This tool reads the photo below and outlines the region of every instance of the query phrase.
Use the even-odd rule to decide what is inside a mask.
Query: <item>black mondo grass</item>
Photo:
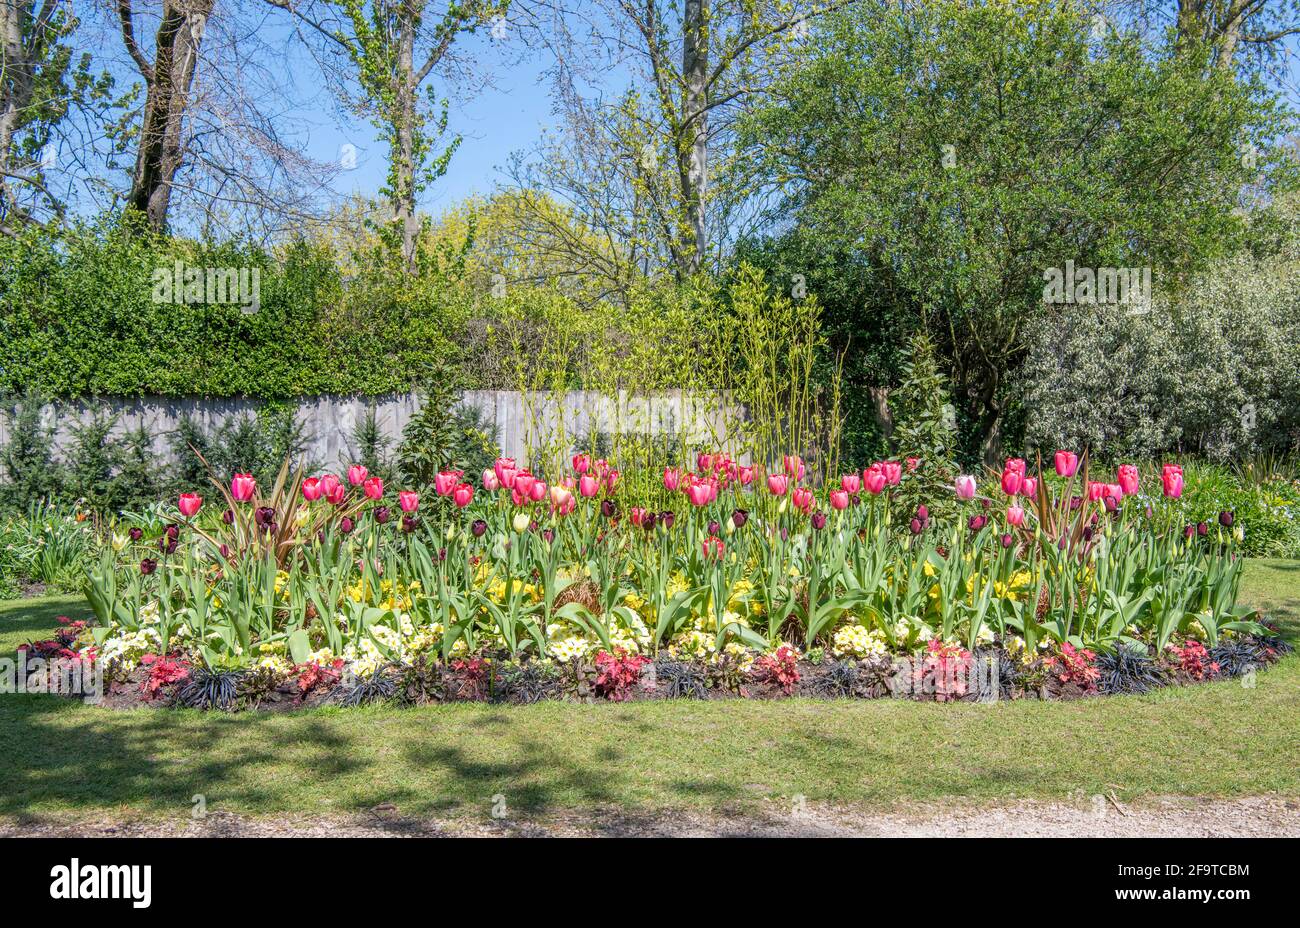
[[[857,690],[862,676],[856,661],[850,660],[838,660],[827,665],[823,673],[813,680],[809,688],[814,696],[833,698],[853,696]]]
[[[379,668],[371,673],[346,680],[336,690],[332,700],[345,708],[390,701],[398,694],[399,678],[386,668]]]
[[[177,704],[186,708],[205,710],[234,711],[238,704],[241,684],[246,672],[238,670],[216,671],[201,667],[193,670],[187,680],[176,692],[175,700]]]
[[[559,698],[563,689],[563,677],[555,667],[541,662],[530,662],[505,670],[498,679],[492,701],[524,705],[528,705],[551,699]]]
[[[692,663],[661,659],[654,664],[656,681],[667,684],[667,694],[669,698],[686,698],[703,699],[707,698],[709,683],[708,677],[702,670]]]
[[[1230,677],[1237,677],[1262,668],[1271,663],[1290,650],[1289,644],[1279,638],[1235,638],[1222,641],[1209,651],[1210,660],[1219,666],[1219,674]]]
[[[1131,648],[1122,647],[1112,654],[1100,654],[1097,659],[1097,667],[1101,674],[1099,685],[1101,691],[1110,694],[1138,695],[1162,686],[1168,682],[1165,671],[1147,654]]]

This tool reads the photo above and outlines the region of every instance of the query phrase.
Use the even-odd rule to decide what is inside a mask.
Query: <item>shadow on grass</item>
[[[34,640],[49,639],[58,627],[58,617],[67,615],[75,619],[88,618],[90,613],[83,599],[77,596],[62,596],[57,598],[45,597],[35,599],[0,602],[0,655],[9,656],[21,644]]]

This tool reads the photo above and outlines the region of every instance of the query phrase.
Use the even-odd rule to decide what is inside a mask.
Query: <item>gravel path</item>
[[[438,836],[760,836],[1036,837],[1075,836],[1120,837],[1215,837],[1300,836],[1300,800],[1266,796],[1214,801],[1170,796],[1127,805],[1099,795],[1074,802],[1030,802],[993,806],[955,805],[939,817],[926,810],[882,813],[811,804],[781,808],[774,803],[763,813],[729,817],[680,812],[628,815],[607,808],[586,813],[566,813],[533,819],[511,816],[480,820],[429,820],[404,817],[397,808],[384,806],[360,816],[331,818],[244,817],[226,813],[211,813],[201,820],[80,819],[75,823],[46,818],[0,819],[0,836],[350,837],[355,836],[433,837]]]

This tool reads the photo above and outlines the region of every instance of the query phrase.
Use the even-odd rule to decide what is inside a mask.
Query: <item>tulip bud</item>
[[[664,511],[659,514],[658,519],[665,529],[670,529],[673,527],[675,520],[675,513],[671,511]]]
[[[374,514],[376,522],[382,525],[387,523],[391,517],[391,510],[386,506],[380,506],[375,509]]]
[[[477,519],[471,525],[471,532],[475,538],[481,537],[484,535],[488,527],[486,522],[481,519]]]
[[[137,527],[133,527],[128,530],[128,535],[133,542],[137,542],[141,540],[143,533],[141,529]]]
[[[731,519],[734,523],[736,528],[743,528],[747,522],[748,516],[747,510],[741,509],[737,509],[732,512]]]
[[[352,519],[348,517],[345,517],[340,521],[339,526],[340,532],[345,535],[350,534],[354,528],[354,524]]]
[[[1219,515],[1219,524],[1227,529],[1232,526],[1234,521],[1235,515],[1233,511],[1222,511]]]
[[[813,513],[811,520],[812,527],[816,530],[820,531],[825,527],[827,519],[826,514],[820,511],[818,511]]]
[[[1006,549],[1011,547],[1013,543],[1013,539],[1012,535],[1008,533],[1004,533],[1000,540],[1002,548]]]
[[[910,530],[913,535],[920,535],[924,527],[921,520],[917,518],[913,518],[910,523]]]
[[[720,523],[715,520],[711,520],[707,526],[707,533],[712,536],[716,536],[720,534],[721,528]]]
[[[144,558],[140,563],[140,571],[142,575],[147,576],[152,575],[155,571],[157,566],[155,561],[149,558]]]
[[[520,512],[515,514],[512,520],[512,527],[516,533],[521,533],[527,530],[531,520],[529,514],[525,512]]]

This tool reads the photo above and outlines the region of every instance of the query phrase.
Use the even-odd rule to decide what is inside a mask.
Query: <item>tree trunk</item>
[[[146,80],[147,90],[145,109],[132,185],[127,204],[145,214],[151,228],[160,231],[166,227],[174,179],[184,161],[183,127],[189,95],[196,72],[200,45],[215,0],[167,0],[156,37],[153,64],[145,63],[126,27],[130,14],[130,0],[119,0],[119,11],[123,20],[124,36]]]
[[[4,44],[0,62],[0,221],[6,221],[14,205],[9,173],[15,169],[11,163],[11,154],[21,112],[30,105],[32,90],[32,65],[23,42],[23,20],[26,15],[26,0],[0,0],[0,41]]]
[[[392,203],[394,221],[399,225],[402,238],[402,259],[407,272],[414,272],[418,224],[416,214],[415,179],[415,142],[416,94],[414,67],[415,21],[411,16],[404,16],[401,21],[401,33],[398,44],[398,84],[395,95],[396,149],[394,153]]]
[[[709,57],[709,17],[708,0],[686,0],[684,7],[683,76],[685,87],[682,114],[684,134],[678,141],[679,171],[689,236],[683,250],[684,270],[692,274],[699,270],[708,245],[705,224],[707,185],[708,104],[707,95],[707,76]]]

